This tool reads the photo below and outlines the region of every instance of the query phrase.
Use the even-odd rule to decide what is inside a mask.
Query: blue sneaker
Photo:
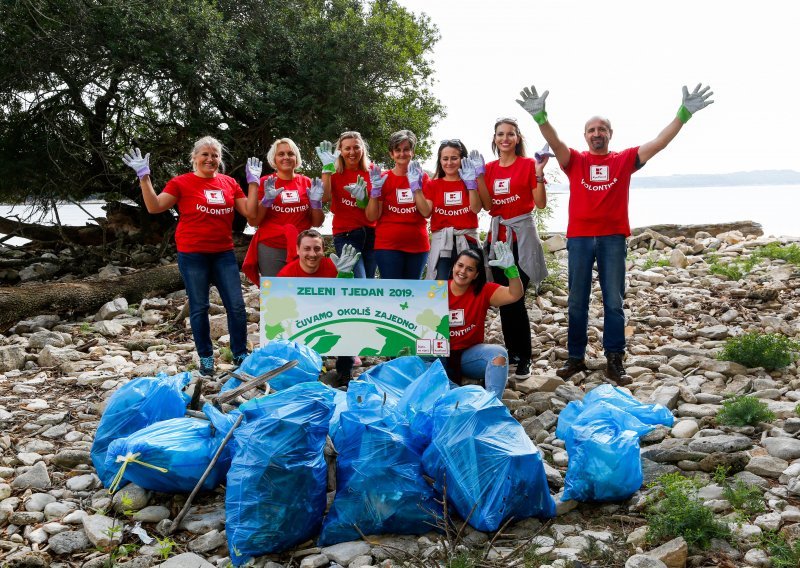
[[[201,375],[206,376],[214,376],[215,364],[213,355],[211,356],[203,357],[199,357],[200,363],[200,367],[199,371]]]
[[[249,355],[250,354],[245,352],[245,353],[234,356],[232,360],[233,365],[237,367],[241,366],[244,361]]]

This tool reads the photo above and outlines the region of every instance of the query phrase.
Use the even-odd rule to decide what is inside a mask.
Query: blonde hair
[[[204,136],[195,142],[189,157],[192,170],[196,172],[195,158],[203,147],[212,147],[217,151],[220,157],[220,164],[219,171],[224,174],[225,170],[225,165],[222,158],[224,147],[220,141],[211,136]]]
[[[355,139],[361,144],[362,150],[362,156],[358,168],[359,170],[368,171],[370,163],[368,155],[368,145],[358,131],[344,131],[339,137],[336,143],[335,149],[340,151],[342,142],[349,139]],[[344,163],[344,158],[340,155],[337,160],[336,171],[340,173],[345,170]]]
[[[279,138],[273,142],[267,154],[267,161],[273,169],[277,169],[275,163],[275,157],[277,150],[277,146],[280,144],[287,144],[294,153],[296,157],[296,164],[295,169],[299,169],[302,165],[302,160],[298,146],[289,138]]]

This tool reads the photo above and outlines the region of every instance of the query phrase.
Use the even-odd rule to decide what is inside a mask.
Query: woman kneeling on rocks
[[[490,265],[503,271],[509,282],[508,287],[487,282],[481,253],[472,249],[465,249],[457,256],[452,272],[452,278],[449,283],[450,341],[451,353],[447,361],[447,374],[456,384],[461,384],[462,377],[478,379],[483,378],[486,390],[501,399],[507,381],[508,371],[508,358],[506,349],[501,345],[483,343],[485,330],[485,318],[489,306],[500,307],[517,301],[524,295],[524,289],[511,251],[506,243],[499,241],[494,246],[496,260],[490,261]]]
[[[177,205],[180,214],[175,235],[179,269],[185,285],[190,308],[190,321],[196,349],[200,360],[200,373],[209,376],[214,373],[214,360],[208,313],[210,285],[216,286],[226,310],[234,364],[240,364],[247,355],[247,318],[241,288],[238,264],[233,250],[232,225],[235,210],[246,217],[246,198],[239,184],[231,177],[224,174],[221,142],[207,135],[196,142],[190,155],[193,172],[177,176],[171,179],[160,194],[156,194],[150,177],[149,154],[142,156],[138,148],[123,156],[123,163],[135,170],[139,178],[144,202],[148,212],[155,214],[163,212]]]

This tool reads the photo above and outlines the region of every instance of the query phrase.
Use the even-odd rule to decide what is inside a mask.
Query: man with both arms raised
[[[617,152],[609,152],[609,143],[613,133],[609,119],[596,115],[586,122],[584,135],[589,151],[580,152],[568,147],[559,137],[548,119],[544,104],[549,90],[539,96],[534,86],[524,89],[518,102],[532,116],[570,182],[570,193],[567,235],[568,263],[568,361],[556,373],[564,379],[587,369],[584,359],[588,338],[588,316],[593,266],[596,260],[604,308],[603,345],[607,361],[606,377],[621,385],[630,384],[631,378],[626,374],[622,363],[625,348],[623,300],[625,291],[625,276],[627,249],[626,239],[630,234],[628,211],[630,176],[670,143],[693,114],[712,103],[712,92],[698,84],[691,94],[684,85],[682,104],[675,118],[652,140],[640,146]]]

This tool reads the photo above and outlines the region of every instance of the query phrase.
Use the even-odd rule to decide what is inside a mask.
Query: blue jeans
[[[348,232],[335,234],[333,240],[336,254],[340,256],[344,245],[349,244],[353,246],[357,251],[361,252],[361,256],[353,271],[355,278],[374,278],[377,266],[375,258],[374,242],[375,238],[375,230],[371,227],[363,227]]]
[[[184,282],[190,306],[190,322],[197,352],[200,357],[213,356],[213,350],[208,313],[209,307],[209,291],[212,284],[216,286],[226,310],[228,327],[233,356],[247,355],[247,317],[241,289],[241,283],[238,264],[234,252],[232,250],[218,253],[178,253],[178,266]]]
[[[375,255],[381,279],[404,279],[419,280],[426,265],[429,252],[413,253],[391,250],[376,250]]]
[[[568,357],[583,360],[588,342],[588,317],[594,262],[597,261],[597,270],[602,293],[604,312],[603,345],[606,355],[613,353],[623,353],[625,349],[623,300],[625,291],[625,276],[627,248],[626,239],[622,234],[594,237],[572,237],[567,240],[568,260],[568,284],[569,288],[568,309]]]
[[[500,345],[482,343],[470,347],[464,350],[461,355],[461,372],[464,377],[475,379],[484,379],[484,385],[486,390],[501,399],[506,385],[508,374],[508,358],[506,349]],[[505,363],[499,365],[493,362],[496,357],[501,357]]]

